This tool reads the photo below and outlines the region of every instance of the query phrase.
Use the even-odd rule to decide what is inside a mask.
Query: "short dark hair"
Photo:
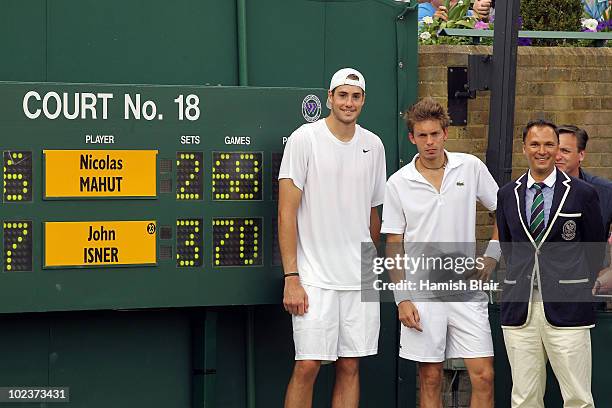
[[[585,130],[574,125],[562,125],[557,127],[558,134],[568,133],[573,134],[576,138],[578,151],[580,152],[585,150],[588,142],[589,136]]]
[[[523,143],[525,142],[527,135],[529,131],[532,127],[548,127],[552,128],[556,136],[558,143],[559,141],[559,133],[556,126],[553,122],[545,119],[537,119],[528,122],[527,124],[523,129],[522,133],[522,137]]]
[[[414,133],[414,127],[415,123],[430,120],[438,120],[442,128],[445,129],[450,125],[450,120],[446,110],[443,106],[431,97],[425,97],[407,109],[404,115],[405,120],[410,133]]]

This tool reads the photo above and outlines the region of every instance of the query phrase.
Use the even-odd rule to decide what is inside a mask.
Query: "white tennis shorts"
[[[419,314],[422,332],[402,326],[401,331],[399,357],[419,362],[441,362],[449,358],[470,358],[489,357],[494,355],[490,324],[488,318],[488,302],[433,302],[414,302]]]
[[[380,307],[379,302],[362,302],[362,292],[358,290],[341,290],[325,289],[312,286],[303,285],[308,296],[309,308],[307,313],[302,316],[293,316],[293,333],[295,348],[295,360],[312,360],[335,361],[340,357],[359,357],[377,354],[380,323]]]

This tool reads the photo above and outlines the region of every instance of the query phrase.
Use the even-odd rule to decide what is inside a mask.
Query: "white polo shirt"
[[[383,210],[382,233],[393,234],[404,234],[404,242],[455,242],[460,243],[475,242],[476,210],[476,201],[480,202],[491,211],[496,210],[498,186],[483,162],[473,155],[462,153],[451,153],[445,151],[448,161],[439,193],[416,168],[415,163],[418,155],[409,163],[392,175],[387,182]]]
[[[476,202],[480,201],[486,208],[493,212],[496,208],[498,186],[483,162],[473,155],[445,152],[448,159],[439,193],[416,168],[415,163],[418,155],[408,164],[391,176],[387,182],[383,210],[382,233],[391,234],[403,234],[404,247],[406,255],[415,259],[421,256],[439,258],[444,258],[449,255],[464,257],[475,257]],[[470,301],[486,301],[486,296],[483,292],[455,291],[434,292],[427,290],[396,292],[396,301],[435,298],[441,299],[450,296],[466,295]],[[421,282],[437,276],[455,280],[455,275],[441,275],[429,267],[420,267],[411,273],[413,282]]]

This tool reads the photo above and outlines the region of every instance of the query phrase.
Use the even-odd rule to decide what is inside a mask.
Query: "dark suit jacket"
[[[606,235],[603,228],[597,193],[591,186],[556,169],[557,173],[551,209],[545,234],[539,246],[534,243],[527,224],[525,201],[526,195],[527,174],[501,188],[498,192],[497,219],[500,241],[507,268],[503,286],[501,310],[502,326],[522,326],[527,322],[531,298],[533,294],[533,280],[538,279],[540,291],[543,299],[546,318],[551,325],[559,327],[575,327],[590,326],[595,323],[595,315],[592,304],[591,289],[603,261]]]
[[[579,172],[581,181],[583,180],[592,186],[598,193],[602,215],[603,222],[606,232],[609,231],[612,220],[612,182],[606,179],[592,175],[580,169]]]

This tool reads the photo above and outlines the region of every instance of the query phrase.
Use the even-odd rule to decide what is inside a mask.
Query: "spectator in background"
[[[591,17],[599,21],[603,20],[607,10],[612,6],[612,0],[582,0],[583,7],[586,14]]]
[[[556,167],[573,177],[581,179],[591,185],[598,193],[604,226],[606,232],[611,231],[612,217],[612,182],[606,179],[592,175],[582,170],[581,164],[585,157],[587,144],[589,138],[586,131],[573,125],[564,125],[558,127],[560,147],[556,159]],[[612,268],[609,266],[599,273],[593,290],[594,294],[602,294],[612,292]]]
[[[444,1],[442,0],[433,0],[431,1],[419,0],[418,9],[418,23],[422,23],[424,18],[427,17],[433,18],[438,8],[441,6],[443,7]],[[453,4],[457,1],[455,0]]]
[[[472,8],[474,15],[480,20],[488,19],[492,22],[492,17],[494,13],[493,4],[493,0],[476,0],[473,5]]]
[[[446,21],[448,18],[448,9],[444,6],[445,0],[433,0],[429,1],[423,0],[419,0],[418,11],[418,20],[420,24],[425,17],[438,18]],[[491,10],[492,0],[475,0],[471,11],[477,18],[482,19],[487,18]],[[458,0],[451,0],[451,5],[456,4]]]
[[[586,131],[573,125],[558,126],[560,148],[556,158],[556,167],[573,177],[581,179],[591,185],[597,192],[599,197],[602,214],[602,218],[606,232],[610,231],[610,226],[612,223],[612,182],[606,179],[592,175],[582,170],[581,164],[586,155],[586,149],[589,137]]]

